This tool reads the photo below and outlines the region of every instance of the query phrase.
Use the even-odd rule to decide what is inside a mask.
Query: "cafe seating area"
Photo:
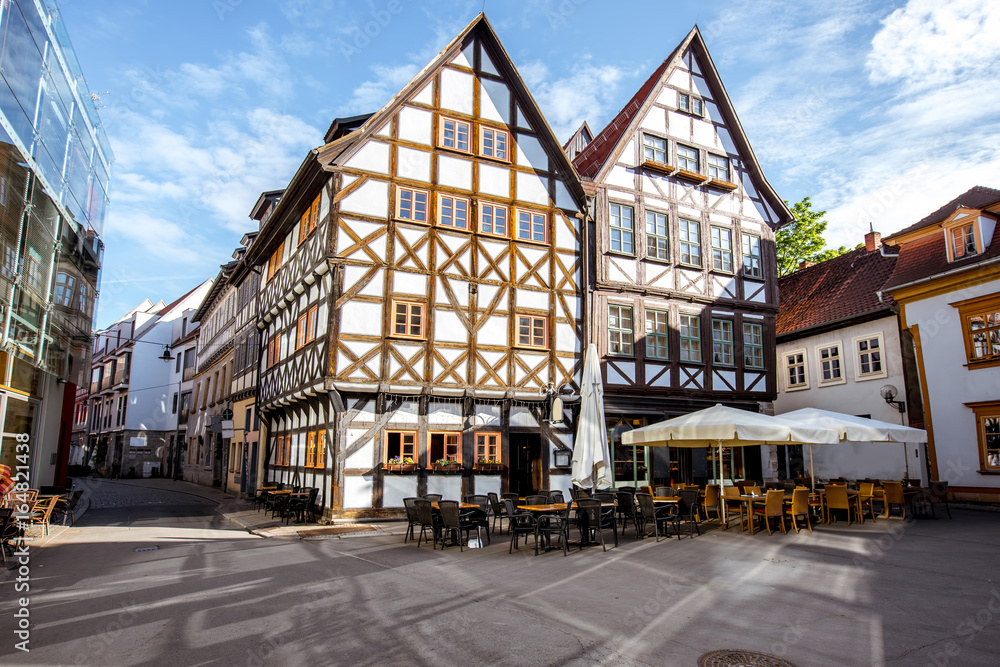
[[[262,510],[272,518],[285,521],[287,526],[294,517],[295,523],[304,523],[308,520],[315,522],[318,516],[316,503],[319,491],[317,487],[303,487],[277,483],[273,485],[260,487],[251,501],[256,511]]]
[[[509,554],[528,548],[535,555],[557,550],[565,556],[592,546],[600,546],[603,553],[619,546],[621,540],[693,539],[702,535],[702,526],[710,525],[725,530],[738,525],[743,533],[768,535],[811,532],[823,526],[839,523],[863,525],[867,521],[916,515],[936,518],[934,507],[940,503],[949,515],[946,482],[933,482],[928,490],[919,486],[918,480],[822,480],[797,479],[761,484],[751,480],[739,480],[720,489],[718,484],[628,487],[595,491],[573,488],[567,501],[562,491],[541,491],[524,497],[509,493],[465,496],[461,501],[430,497],[404,499],[408,522],[404,543],[417,538],[417,546],[430,541],[432,548],[452,546],[480,548],[490,545],[490,535],[505,535]]]

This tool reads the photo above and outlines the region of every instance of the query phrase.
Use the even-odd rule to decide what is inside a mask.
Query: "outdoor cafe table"
[[[470,509],[477,508],[480,506],[474,503],[458,502],[459,509]],[[440,510],[439,502],[433,500],[431,504],[433,510]]]
[[[567,503],[557,503],[555,504],[527,505],[519,506],[517,509],[539,514],[549,514],[561,512],[566,509]],[[581,534],[585,537],[580,543],[585,546],[590,543],[586,538],[589,532],[584,526],[581,526]],[[601,509],[616,507],[616,503],[612,502],[601,502]],[[576,508],[576,502],[572,501],[570,504],[572,508]]]

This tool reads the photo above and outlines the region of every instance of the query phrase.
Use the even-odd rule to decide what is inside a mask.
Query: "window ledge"
[[[709,179],[707,176],[699,173],[690,171],[683,169],[678,169],[673,175],[679,178],[701,184],[706,183]]]
[[[704,268],[700,265],[696,265],[683,262],[678,262],[678,268],[695,269],[700,271]]]
[[[712,268],[708,271],[713,274],[722,275],[732,277],[736,276],[736,271],[728,271],[721,269]]]
[[[820,382],[817,386],[820,387],[837,386],[846,384],[846,378],[842,378],[837,380],[832,380],[824,382]]]
[[[785,391],[786,393],[798,391],[807,390],[811,387],[807,385],[803,386],[789,387],[786,387]]]
[[[978,470],[977,472],[978,474],[987,475],[1000,475],[1000,470]]]
[[[640,166],[645,169],[646,169],[667,175],[673,175],[677,170],[677,168],[664,163],[651,160],[644,160]]]
[[[512,164],[511,160],[482,154],[476,154],[476,157],[493,162],[501,164],[511,165]],[[460,153],[462,151],[454,151]]]
[[[647,255],[643,256],[643,260],[653,262],[658,264],[667,265],[671,265],[672,263],[669,258],[660,258],[654,257]]]
[[[971,370],[1000,366],[1000,358],[994,358],[996,359],[991,359],[971,361],[966,364],[962,364],[968,369]]]
[[[620,257],[633,259],[637,258],[635,253],[630,253],[622,251],[615,250],[608,248],[607,253]]]
[[[723,180],[719,179],[711,179],[708,183],[709,187],[731,191],[738,189],[738,184]]]
[[[855,378],[856,382],[868,381],[869,380],[884,379],[888,377],[887,373],[879,373],[877,374],[860,375]]]

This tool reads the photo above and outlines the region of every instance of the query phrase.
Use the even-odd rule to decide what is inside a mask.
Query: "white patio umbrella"
[[[721,491],[723,482],[721,461],[723,446],[751,446],[767,444],[836,444],[839,440],[838,432],[829,428],[801,425],[775,417],[724,406],[718,405],[627,432],[622,437],[623,444],[653,446],[663,446],[693,448],[719,446],[719,459],[718,479]],[[722,503],[724,516],[726,503]]]
[[[837,430],[842,442],[891,442],[904,444],[904,460],[908,471],[905,450],[905,443],[926,443],[928,439],[925,430],[862,417],[814,408],[804,408],[781,414],[780,418],[803,425],[820,426]],[[810,446],[810,470],[812,474],[812,451]]]
[[[581,386],[581,404],[573,450],[571,482],[580,488],[606,488],[612,486],[611,463],[605,419],[603,381],[600,369],[596,345],[592,343],[587,348]]]

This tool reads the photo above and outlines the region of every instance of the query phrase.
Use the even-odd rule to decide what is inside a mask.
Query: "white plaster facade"
[[[778,344],[777,349],[779,394],[774,403],[775,415],[809,407],[871,418],[891,423],[906,425],[906,417],[880,397],[880,389],[887,384],[895,386],[898,392],[896,400],[903,400],[905,387],[901,346],[897,318],[893,315]],[[924,445],[889,443],[842,443],[837,445],[813,447],[815,476],[820,479],[842,477],[849,479],[877,478],[884,479],[920,478],[923,482],[927,482],[927,469]],[[862,373],[857,342],[876,338],[881,341],[881,372]],[[838,348],[842,378],[823,381],[820,350]],[[806,383],[798,387],[789,387],[788,354],[804,353]],[[762,448],[762,457],[766,458],[763,468],[768,469],[772,448]],[[804,452],[804,463],[808,472],[808,452]]]

